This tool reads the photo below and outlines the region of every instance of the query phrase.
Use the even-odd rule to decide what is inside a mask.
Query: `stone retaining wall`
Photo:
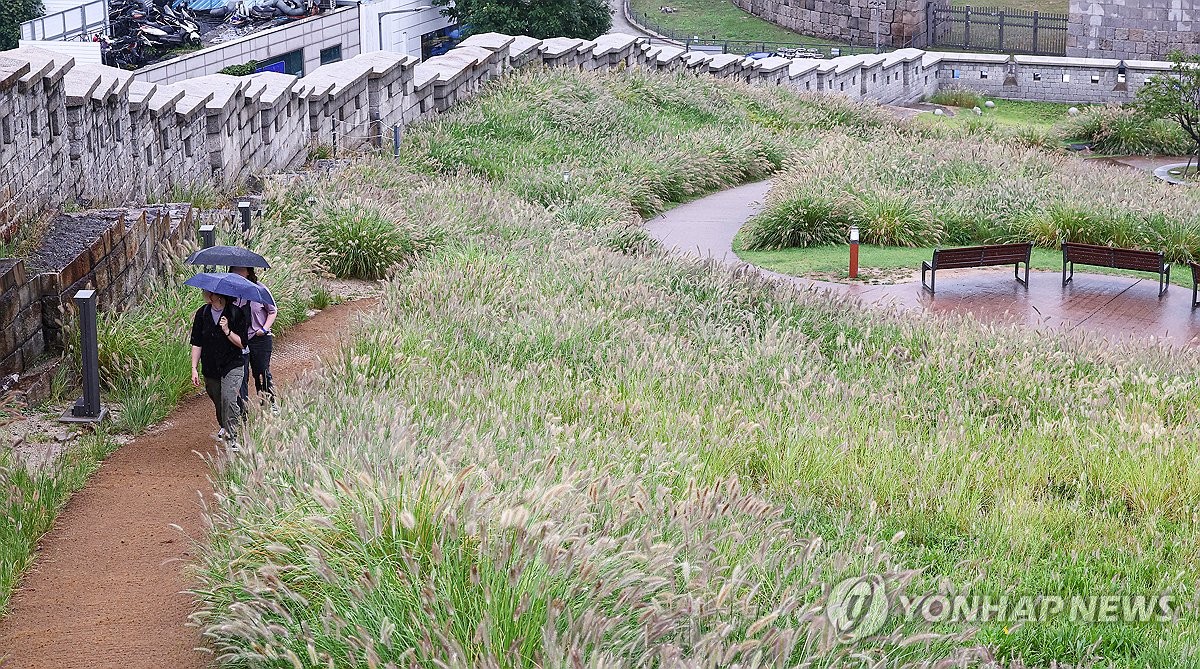
[[[289,170],[304,161],[313,144],[352,148],[390,143],[391,130],[445,110],[477,93],[486,83],[514,69],[535,66],[579,68],[586,71],[637,68],[712,76],[890,104],[911,104],[946,86],[961,86],[1005,98],[1075,102],[1127,102],[1147,78],[1170,68],[1162,62],[942,53],[905,49],[877,55],[845,56],[829,60],[771,58],[754,60],[735,55],[692,52],[615,33],[591,41],[563,38],[543,40],[494,34],[473,35],[449,53],[422,62],[405,55],[377,51],[320,67],[304,78],[265,72],[246,77],[212,74],[169,85],[134,81],[128,73],[108,67],[77,65],[68,57],[34,48],[0,52],[0,237],[9,240],[22,224],[70,203],[105,206],[141,202],[203,185],[229,187],[245,182],[251,175]],[[88,276],[99,286],[121,286],[106,305],[117,307],[130,300],[121,260],[107,258],[119,247],[141,259],[133,275],[145,274],[147,248],[192,231],[167,233],[159,222],[143,231],[116,225],[102,247],[35,294],[61,296],[52,304],[14,291],[0,302],[0,371],[21,368],[38,347],[29,324],[45,317],[30,310],[53,308]],[[7,292],[30,281],[14,263],[0,284]],[[60,326],[48,319],[48,332]],[[129,251],[133,238],[140,251]]]
[[[85,218],[109,221],[88,245],[78,253],[34,274],[23,259],[0,260],[0,377],[20,373],[32,367],[47,349],[56,350],[65,345],[64,329],[73,312],[73,297],[80,289],[96,289],[99,309],[118,312],[133,306],[195,237],[191,205],[164,205],[131,210],[104,210],[79,214],[64,214],[55,224],[46,244],[55,244],[54,234],[73,234],[73,219]]]
[[[852,44],[875,44],[876,30],[875,21],[879,21],[878,32],[881,45],[898,47],[924,47],[927,33],[928,4],[926,0],[848,0],[732,0],[734,5],[751,14],[799,33]],[[875,4],[882,5],[881,9],[871,9]]]

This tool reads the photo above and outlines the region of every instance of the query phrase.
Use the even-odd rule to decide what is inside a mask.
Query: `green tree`
[[[471,33],[498,32],[511,35],[525,35],[539,39],[562,37],[593,39],[608,31],[612,24],[612,16],[606,0],[453,0],[433,0],[433,4],[443,7],[442,13],[462,26],[470,26]]]
[[[31,19],[41,16],[45,11],[41,0],[0,0],[0,50],[17,49],[20,35],[20,24]]]
[[[1192,140],[1191,154],[1200,158],[1200,55],[1187,55],[1178,50],[1169,54],[1172,65],[1171,73],[1151,77],[1138,92],[1135,105],[1138,110],[1151,118],[1167,119],[1177,123]]]

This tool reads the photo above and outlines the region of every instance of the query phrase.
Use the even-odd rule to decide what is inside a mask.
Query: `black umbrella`
[[[198,250],[189,256],[185,262],[194,265],[241,267],[269,268],[270,266],[263,256],[244,248],[233,246],[215,246]]]
[[[202,289],[216,294],[245,299],[265,304],[275,304],[269,292],[256,284],[239,275],[231,273],[205,273],[197,274],[185,281],[185,285]]]

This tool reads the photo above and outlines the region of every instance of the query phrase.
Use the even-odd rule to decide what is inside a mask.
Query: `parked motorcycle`
[[[194,28],[189,30],[181,26],[164,23],[158,23],[146,22],[139,26],[138,31],[153,46],[169,49],[185,47],[199,46],[201,42],[199,32]]]
[[[133,70],[143,66],[149,61],[146,40],[140,36],[128,36],[117,38],[111,38],[106,36],[100,38],[102,63],[111,67]]]
[[[124,54],[133,48],[126,38],[139,38],[142,49],[150,52],[197,46],[201,44],[200,27],[194,16],[185,8],[174,6],[170,0],[111,0],[109,7],[112,44],[111,48],[115,53]]]
[[[249,9],[249,16],[255,20],[263,21],[285,16],[291,18],[296,18],[314,15],[317,11],[316,3],[311,0],[261,0]]]

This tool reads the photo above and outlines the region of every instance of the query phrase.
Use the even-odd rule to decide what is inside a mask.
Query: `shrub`
[[[982,107],[984,100],[980,93],[964,88],[946,88],[937,91],[928,98],[929,102],[934,104],[971,109],[975,107]]]
[[[247,63],[227,66],[218,71],[219,74],[224,74],[234,76],[246,76],[255,74],[259,65],[258,61],[251,60]]]
[[[1066,141],[1088,143],[1096,153],[1119,155],[1185,155],[1192,149],[1191,139],[1174,123],[1161,119],[1149,119],[1134,109],[1113,105],[1089,107],[1067,121],[1063,134]]]

